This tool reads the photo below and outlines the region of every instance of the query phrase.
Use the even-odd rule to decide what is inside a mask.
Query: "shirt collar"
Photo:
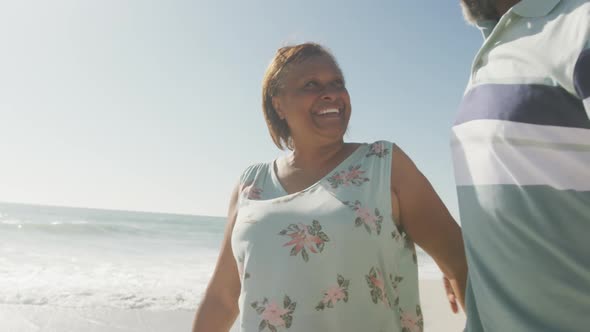
[[[512,7],[512,11],[516,14],[523,17],[531,18],[538,17],[542,17],[547,15],[559,4],[561,0],[522,0]]]
[[[499,22],[495,20],[481,20],[476,22],[476,27],[480,30],[482,34],[484,39],[486,39],[491,33],[497,24]]]
[[[562,0],[522,0],[511,8],[511,11],[518,15],[522,17],[534,18],[535,17],[542,17],[548,15]],[[492,20],[482,20],[476,22],[476,26],[479,28],[482,33],[484,38],[486,38],[490,35],[498,21]]]

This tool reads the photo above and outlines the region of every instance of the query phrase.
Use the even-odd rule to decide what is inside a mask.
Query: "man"
[[[452,147],[461,218],[469,267],[469,279],[466,297],[467,331],[590,331],[590,4],[589,0],[462,0],[462,6],[467,20],[481,28],[486,40],[475,58],[468,85],[453,129]]]

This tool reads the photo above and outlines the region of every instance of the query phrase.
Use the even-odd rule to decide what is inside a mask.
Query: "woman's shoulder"
[[[390,148],[396,145],[394,142],[387,140],[386,140],[380,139],[382,140],[378,140],[371,142],[367,142],[363,144],[365,144],[372,147],[373,146],[380,146],[378,145],[384,146]]]
[[[367,157],[376,156],[380,158],[387,156],[391,156],[396,146],[395,144],[390,141],[384,140],[378,140],[371,143],[364,143],[368,145],[368,150]]]
[[[268,162],[260,162],[252,164],[246,167],[242,172],[240,176],[240,184],[244,184],[253,182],[253,181],[257,176],[259,174],[263,172],[268,172],[269,168],[272,163],[272,161]]]

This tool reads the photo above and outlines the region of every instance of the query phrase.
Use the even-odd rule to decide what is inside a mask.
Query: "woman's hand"
[[[450,281],[446,276],[443,276],[443,282],[444,286],[450,306],[453,313],[458,313],[459,310],[459,306],[457,301],[457,297],[454,291]]]

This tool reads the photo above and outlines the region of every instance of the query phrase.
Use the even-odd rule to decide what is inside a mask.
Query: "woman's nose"
[[[331,101],[335,100],[338,93],[339,93],[340,89],[330,85],[328,85],[324,87],[321,98],[324,100]]]

